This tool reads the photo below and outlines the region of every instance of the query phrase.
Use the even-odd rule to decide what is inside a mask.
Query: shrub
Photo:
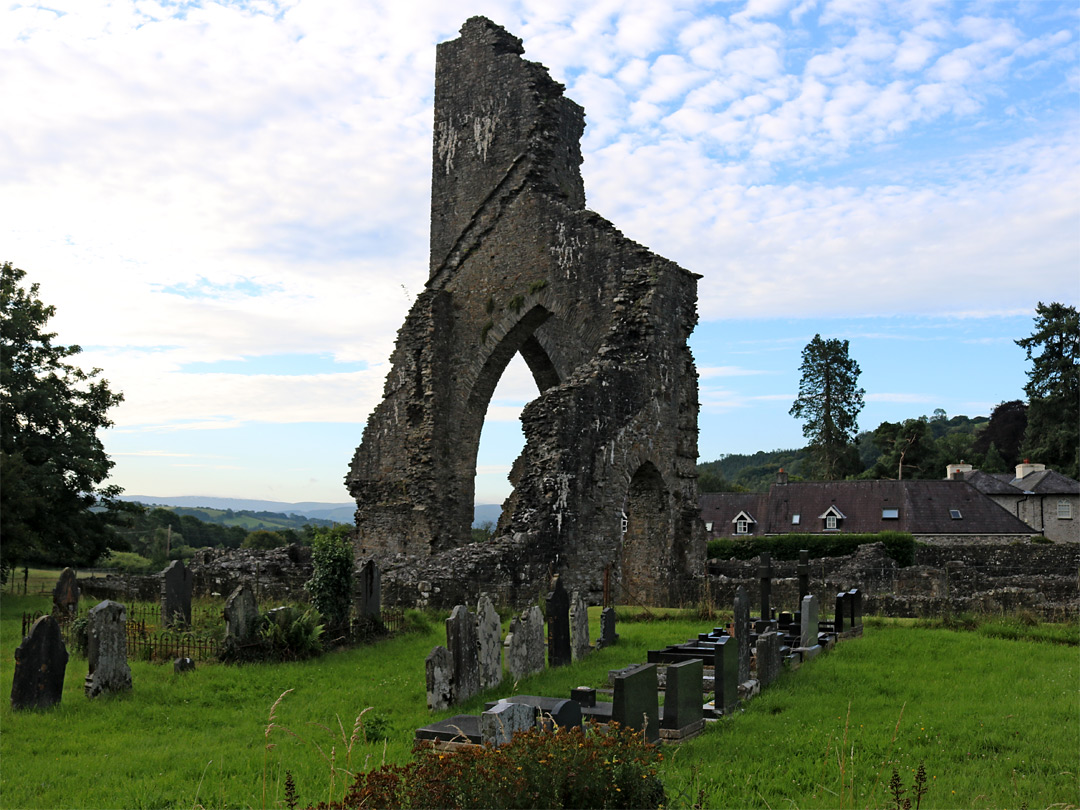
[[[312,578],[304,585],[311,596],[312,602],[333,632],[340,632],[348,627],[352,598],[354,557],[349,530],[346,526],[344,531],[328,531],[316,533],[312,541]]]
[[[304,610],[295,606],[284,606],[269,611],[265,616],[266,622],[261,633],[265,657],[281,660],[299,660],[316,656],[322,653],[321,637],[324,627],[320,622],[320,615],[313,609]]]
[[[913,565],[915,556],[915,543],[911,534],[900,532],[861,533],[819,535],[802,533],[733,539],[729,538],[719,538],[708,542],[707,557],[726,559],[734,558],[746,560],[753,559],[763,552],[768,552],[777,560],[798,560],[800,550],[809,550],[812,558],[849,555],[855,552],[860,545],[879,542],[885,545],[886,554],[902,566]]]
[[[643,742],[640,732],[612,725],[607,732],[558,729],[552,732],[534,730],[517,735],[511,743],[500,748],[484,747],[466,749],[450,754],[417,744],[412,762],[405,766],[387,765],[358,776],[341,803],[319,804],[317,808],[469,808],[473,807],[512,808],[657,808],[663,803],[666,795],[657,774],[657,764],[663,759],[656,746]]]

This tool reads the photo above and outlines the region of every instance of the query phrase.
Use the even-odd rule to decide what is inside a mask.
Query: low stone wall
[[[902,568],[885,554],[883,543],[863,545],[851,556],[810,560],[810,591],[819,596],[825,606],[832,605],[837,592],[857,586],[864,594],[864,612],[892,616],[925,616],[964,611],[989,612],[1012,612],[1023,609],[1032,610],[1049,619],[1077,614],[1080,607],[1080,544],[1041,545],[1028,543],[993,546],[983,545],[918,547],[915,565]],[[757,560],[709,560],[709,597],[719,607],[733,603],[735,589],[742,584],[752,595],[759,592],[758,564]],[[772,607],[795,610],[798,600],[797,561],[773,561]]]
[[[254,591],[257,601],[307,602],[310,598],[304,586],[312,574],[311,551],[309,547],[294,544],[285,547],[267,550],[239,549],[200,549],[188,564],[193,576],[193,595],[198,596],[219,596],[226,599],[239,584],[246,584]]]

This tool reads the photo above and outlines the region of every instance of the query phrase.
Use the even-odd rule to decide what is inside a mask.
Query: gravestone
[[[514,735],[531,729],[535,726],[537,710],[533,707],[525,704],[501,701],[493,707],[483,712],[480,718],[481,742],[497,747],[510,743]]]
[[[847,602],[849,610],[848,614],[850,627],[852,629],[862,625],[862,593],[857,589],[853,588],[847,592]]]
[[[612,720],[623,726],[645,732],[646,741],[655,742],[660,739],[658,718],[659,712],[657,669],[656,664],[645,664],[633,668],[615,677],[612,707]]]
[[[570,612],[571,636],[573,659],[582,660],[588,655],[591,645],[589,630],[589,620],[587,606],[584,600],[578,592],[574,592]]]
[[[245,583],[236,587],[225,603],[224,613],[226,630],[225,643],[226,649],[232,651],[255,641],[261,621],[261,617],[253,592]]]
[[[80,589],[78,584],[76,572],[68,566],[61,572],[53,592],[53,613],[62,617],[73,617],[77,612],[80,595]]]
[[[818,601],[816,595],[807,595],[802,598],[801,605],[801,621],[800,646],[805,648],[815,646],[818,642],[819,620]]]
[[[799,562],[797,568],[797,573],[799,585],[799,594],[800,602],[809,592],[809,550],[799,550]]]
[[[741,585],[737,588],[734,600],[734,630],[738,652],[738,668],[737,677],[740,684],[750,680],[750,663],[751,655],[750,632],[750,614],[749,597],[744,587]]]
[[[846,622],[846,616],[847,592],[841,592],[836,593],[834,621],[834,632],[839,634],[850,628]]]
[[[361,563],[356,582],[357,586],[356,609],[357,617],[380,619],[381,615],[381,585],[380,572],[377,564],[374,559],[369,559]]]
[[[11,709],[18,710],[47,708],[61,702],[68,655],[59,624],[52,615],[41,617],[34,622],[29,633],[15,650],[15,663],[11,695]]]
[[[512,678],[516,681],[544,669],[544,658],[545,652],[543,615],[538,606],[534,605],[522,613],[520,617],[513,620],[511,627],[510,644],[507,650],[507,665]]]
[[[191,601],[193,585],[193,577],[192,572],[186,569],[182,561],[174,559],[163,572],[162,595],[162,626],[167,627],[189,627],[191,623]]]
[[[770,631],[759,635],[757,641],[757,673],[760,686],[762,690],[778,677],[782,663],[780,644],[780,637],[778,633]]]
[[[546,600],[546,608],[548,643],[548,667],[567,666],[571,661],[570,619],[570,599],[562,584],[561,577],[555,576],[553,587]]]
[[[179,657],[174,660],[174,674],[180,674],[196,670],[194,660],[188,657]]]
[[[463,605],[457,605],[446,622],[447,646],[453,658],[453,703],[460,703],[477,694],[480,688],[480,668],[476,617]]]
[[[717,711],[727,714],[734,709],[738,702],[738,687],[741,682],[739,678],[739,667],[737,641],[728,636],[723,636],[716,640],[714,650],[714,703]]]
[[[501,683],[503,674],[502,661],[501,621],[490,599],[483,595],[478,602],[477,625],[480,689],[486,689]]]
[[[492,709],[499,703],[519,703],[532,707],[536,713],[537,723],[541,727],[551,730],[553,725],[565,729],[581,726],[583,718],[582,705],[575,700],[529,695],[516,695],[486,704],[485,709]]]
[[[771,592],[771,579],[772,575],[771,556],[768,552],[761,552],[759,560],[760,600],[761,610],[760,621],[769,621],[771,618],[771,608],[770,604]]]
[[[601,631],[600,638],[598,642],[598,647],[606,647],[615,643],[618,638],[616,631],[616,613],[614,607],[605,607],[601,612],[600,621]]]
[[[671,664],[667,667],[665,696],[661,726],[661,736],[677,738],[681,738],[697,731],[703,726],[702,686],[703,676],[703,662],[699,660],[687,660]],[[665,734],[666,731],[680,734]]]
[[[94,698],[103,693],[124,691],[132,689],[132,676],[127,661],[126,610],[123,605],[106,599],[89,611],[87,653],[89,668],[84,687],[87,697]]]
[[[446,709],[454,703],[453,683],[453,658],[448,648],[441,646],[434,647],[425,661],[426,691],[428,708],[432,710],[439,710]]]

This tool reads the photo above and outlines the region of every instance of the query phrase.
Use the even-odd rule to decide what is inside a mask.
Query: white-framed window
[[[744,519],[740,519],[736,521],[736,534],[747,534],[749,526],[749,521]]]
[[[1067,520],[1072,519],[1072,505],[1070,501],[1066,499],[1060,499],[1057,503],[1057,515],[1058,519],[1063,519]]]
[[[792,515],[792,525],[799,525],[801,517],[800,514],[797,513]]]
[[[706,532],[711,533],[713,530],[713,522],[710,521],[705,523],[705,526]]]
[[[837,529],[837,519],[835,515],[830,514],[826,518],[826,529],[833,530]]]
[[[882,519],[886,519],[890,520],[899,518],[899,508],[882,508]]]

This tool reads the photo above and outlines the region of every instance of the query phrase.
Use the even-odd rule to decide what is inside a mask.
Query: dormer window
[[[819,516],[819,519],[825,520],[824,527],[826,531],[835,531],[839,529],[839,522],[847,518],[834,506],[830,506],[828,510]]]
[[[751,533],[752,527],[757,522],[747,512],[741,511],[732,521],[735,525],[735,535],[745,535]]]

